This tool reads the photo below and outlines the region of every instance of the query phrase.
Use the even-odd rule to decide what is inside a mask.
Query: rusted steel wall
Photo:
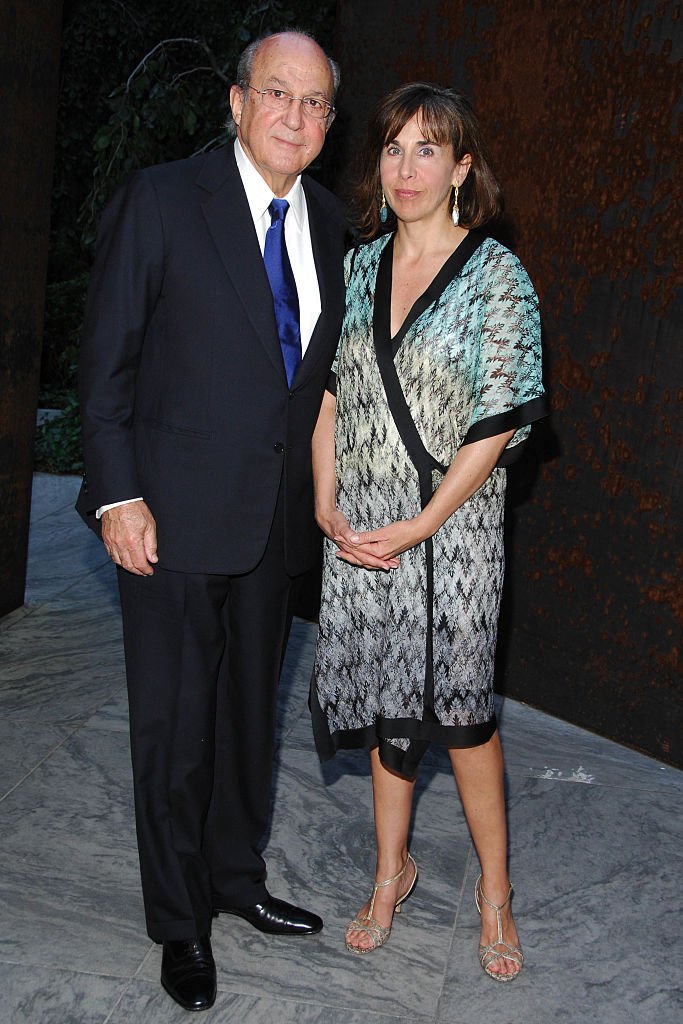
[[[39,371],[46,270],[56,112],[62,3],[54,0],[15,0],[0,4],[0,53],[2,112],[0,119],[0,348],[0,616],[23,604]]]
[[[535,458],[510,475],[510,554],[499,673],[501,690],[571,721],[680,764],[683,729],[680,692],[683,556],[680,543],[681,495],[681,214],[675,150],[680,134],[681,25],[678,5],[672,2],[541,3],[520,1],[375,4],[341,0],[338,11],[338,51],[345,77],[341,106],[348,130],[337,185],[345,183],[364,113],[382,93],[402,82],[422,77],[458,87],[470,95],[489,139],[492,162],[505,188],[517,251],[536,284],[542,302],[548,387],[552,394],[553,420],[535,436]]]

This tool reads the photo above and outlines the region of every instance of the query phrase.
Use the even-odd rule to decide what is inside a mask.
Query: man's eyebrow
[[[291,86],[276,76],[269,76],[263,83],[269,87],[276,86],[291,94]],[[318,90],[312,90],[305,93],[306,96],[312,96],[316,97],[319,96],[327,100],[325,92]]]

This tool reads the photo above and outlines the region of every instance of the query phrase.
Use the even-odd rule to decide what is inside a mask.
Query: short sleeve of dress
[[[343,333],[342,331],[326,386],[326,390],[336,397],[337,389],[337,373],[339,356],[343,338]],[[344,261],[344,277],[345,287],[348,289],[349,282],[357,250],[353,249],[346,253]]]
[[[488,279],[484,300],[479,349],[475,369],[473,414],[463,444],[469,443],[514,429],[514,433],[497,465],[506,466],[518,456],[530,431],[532,422],[547,415],[548,411],[542,380],[540,317],[538,299],[527,273],[517,258],[506,249],[498,247],[488,256],[484,271]]]

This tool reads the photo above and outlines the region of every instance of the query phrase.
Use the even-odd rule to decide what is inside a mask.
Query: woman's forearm
[[[477,491],[490,475],[507,443],[513,435],[514,431],[507,432],[462,446],[458,451],[445,476],[426,507],[416,518],[420,526],[420,532],[426,538],[436,533],[446,520]]]
[[[316,518],[323,529],[322,519],[329,517],[336,507],[335,456],[334,434],[336,399],[330,392],[325,391],[320,411],[312,439],[312,459]]]

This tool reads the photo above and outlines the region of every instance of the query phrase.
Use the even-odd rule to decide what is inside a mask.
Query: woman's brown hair
[[[359,178],[353,194],[352,202],[360,235],[364,238],[374,237],[383,229],[395,227],[395,216],[388,206],[389,218],[386,225],[381,225],[379,217],[381,194],[379,163],[384,146],[396,138],[407,123],[416,116],[425,139],[441,146],[451,144],[456,162],[469,153],[472,158],[471,167],[459,192],[460,224],[467,228],[479,227],[500,216],[503,208],[502,193],[486,159],[478,124],[468,100],[453,90],[432,83],[416,82],[401,86],[381,100],[368,124],[365,146],[362,151]]]

